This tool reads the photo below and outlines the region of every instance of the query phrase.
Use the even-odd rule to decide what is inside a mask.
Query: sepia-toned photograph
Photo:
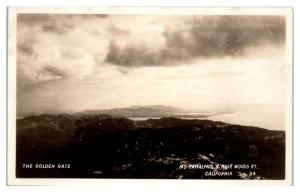
[[[237,180],[271,181],[281,183],[291,183],[292,122],[292,11],[286,8],[277,9],[267,8],[255,9],[237,8],[97,8],[9,8],[9,36],[8,87],[9,93],[8,116],[8,125],[9,183],[14,184],[23,179],[38,181],[42,179],[161,179],[189,179],[206,181]]]

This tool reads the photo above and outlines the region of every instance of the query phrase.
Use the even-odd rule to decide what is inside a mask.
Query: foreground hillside
[[[85,115],[81,116],[61,115],[42,115],[26,117],[17,121],[17,177],[24,177],[89,178],[171,178],[228,179],[232,178],[239,179],[284,179],[285,151],[285,131],[273,131],[260,128],[228,124],[206,120],[186,120],[172,117],[157,119],[150,119],[143,121],[133,121],[126,118],[106,115]],[[24,164],[33,164],[33,168],[23,168]],[[230,168],[230,164],[238,167],[234,169]]]

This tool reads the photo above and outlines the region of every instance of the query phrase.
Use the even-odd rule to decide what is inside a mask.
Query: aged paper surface
[[[265,185],[269,184],[286,185],[291,184],[292,169],[292,11],[287,8],[178,8],[84,7],[80,8],[10,7],[9,11],[8,112],[8,184],[13,185],[109,184],[119,182],[155,183],[160,178],[169,183],[176,179],[190,180],[194,183],[213,185],[218,184],[252,184]]]

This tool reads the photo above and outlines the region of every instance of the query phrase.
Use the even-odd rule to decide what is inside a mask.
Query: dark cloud
[[[55,77],[64,78],[68,76],[65,70],[59,69],[58,67],[52,66],[45,66],[40,73],[40,75],[50,76]]]
[[[20,24],[24,24],[30,26],[38,25],[39,24],[50,21],[52,17],[52,14],[33,14],[23,13],[19,13],[17,16],[17,21],[18,25]]]
[[[32,27],[36,26],[41,27],[43,31],[48,32],[50,32],[60,34],[66,33],[68,31],[73,29],[74,27],[73,23],[74,15],[60,14],[18,14],[18,25],[22,24],[28,26]]]
[[[19,53],[29,56],[35,55],[35,52],[33,48],[33,44],[36,42],[32,40],[21,40],[21,41],[17,43],[17,49],[18,53]]]
[[[285,37],[285,25],[284,18],[271,16],[207,16],[199,19],[196,18],[191,21],[191,27],[188,32],[188,38],[185,38],[184,34],[177,31],[166,31],[164,34],[170,52],[181,53],[188,54],[183,57],[207,57],[234,56],[244,54],[244,49],[250,46],[258,46],[268,44],[284,43]]]
[[[75,28],[74,24],[78,22],[85,22],[80,20],[101,19],[103,19],[108,17],[108,15],[104,14],[30,14],[20,13],[22,14],[18,14],[17,20],[18,24],[23,24],[29,26],[40,26],[44,31],[49,32],[60,34],[66,33],[67,32]]]
[[[223,57],[228,56],[240,56],[245,54],[245,49],[249,47],[255,47],[267,45],[274,45],[279,44],[283,45],[285,41],[285,18],[280,16],[209,16],[195,17],[188,16],[189,20],[183,20],[185,28],[179,27],[175,29],[171,29],[166,26],[163,35],[167,46],[159,51],[139,46],[131,46],[129,41],[126,46],[118,46],[118,42],[114,41],[111,42],[105,61],[109,63],[121,66],[131,67],[150,66],[179,64],[180,61],[196,58]]]
[[[108,18],[110,16],[107,14],[76,14],[75,16],[84,18],[85,19],[99,18],[102,19]]]
[[[162,59],[160,53],[156,52],[152,52],[154,51],[143,47],[129,46],[129,45],[123,48],[119,47],[114,41],[111,41],[109,48],[109,51],[104,61],[117,65],[131,67],[153,66],[157,65],[161,65]]]
[[[23,23],[29,25],[35,25],[43,23],[54,20],[67,19],[80,19],[78,18],[85,19],[89,19],[98,18],[102,19],[107,18],[110,16],[106,14],[52,14],[40,13],[42,14],[34,13],[18,13],[17,17],[17,21],[20,23]]]
[[[63,34],[74,28],[74,26],[72,24],[68,23],[62,23],[50,22],[52,23],[47,23],[49,24],[42,25],[42,29],[47,32],[50,32],[59,34]]]

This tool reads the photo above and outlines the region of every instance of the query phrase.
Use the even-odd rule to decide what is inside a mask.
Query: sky
[[[285,20],[284,16],[200,15],[132,15],[76,14],[18,14],[17,21],[17,110],[18,114],[26,115],[36,113],[78,111],[90,109],[102,109],[124,107],[135,105],[166,105],[192,110],[216,112],[229,112],[259,108],[269,107],[271,111],[275,109],[282,115],[285,103],[287,80],[287,69],[285,43]]]

